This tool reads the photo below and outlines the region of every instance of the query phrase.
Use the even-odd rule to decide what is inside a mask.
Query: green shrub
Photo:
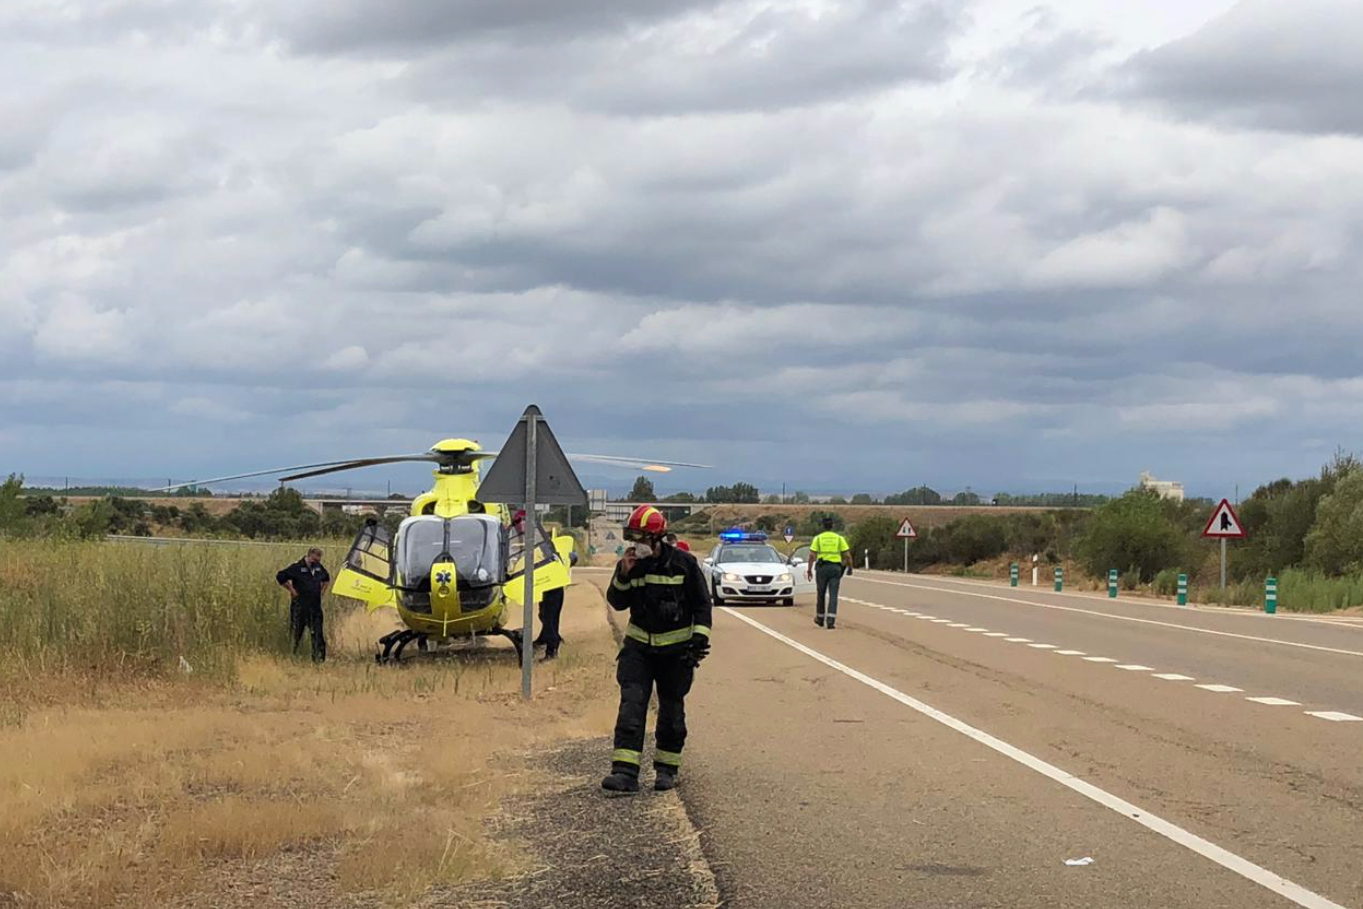
[[[1111,567],[1131,573],[1144,582],[1152,580],[1161,570],[1175,566],[1184,560],[1187,548],[1187,538],[1169,514],[1160,498],[1154,492],[1134,490],[1098,508],[1094,513],[1087,531],[1078,543],[1077,552],[1081,564],[1090,575],[1103,578]]]

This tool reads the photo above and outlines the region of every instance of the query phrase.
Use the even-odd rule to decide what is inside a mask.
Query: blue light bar
[[[763,542],[767,541],[768,537],[766,533],[758,531],[755,532],[745,531],[735,528],[720,533],[719,538],[725,542]]]

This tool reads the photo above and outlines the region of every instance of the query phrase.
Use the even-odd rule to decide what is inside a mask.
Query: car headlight
[[[778,582],[782,584],[787,584],[792,583],[793,579],[791,573],[783,573],[778,578]]]
[[[743,579],[741,575],[729,572],[725,572],[722,579],[726,582],[735,583],[742,582]]]

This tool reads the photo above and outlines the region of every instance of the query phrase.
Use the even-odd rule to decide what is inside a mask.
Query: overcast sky
[[[923,482],[948,490],[1123,489],[1145,468],[1211,496],[1317,470],[1338,446],[1363,450],[1363,4],[1353,0],[751,0],[4,0],[0,23],[0,471],[92,478],[194,477],[308,461],[419,450],[450,434],[499,445],[527,403],[539,403],[567,449],[703,461],[718,469],[669,479],[668,489],[737,480],[839,492],[898,490]],[[418,487],[422,470],[370,471],[331,485]]]

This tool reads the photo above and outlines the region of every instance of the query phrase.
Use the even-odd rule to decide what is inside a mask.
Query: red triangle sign
[[[1247,537],[1244,529],[1229,500],[1223,499],[1214,511],[1204,531],[1203,536],[1209,538],[1238,539]]]
[[[905,518],[896,534],[896,537],[905,539],[916,538],[917,534],[909,519]]]

